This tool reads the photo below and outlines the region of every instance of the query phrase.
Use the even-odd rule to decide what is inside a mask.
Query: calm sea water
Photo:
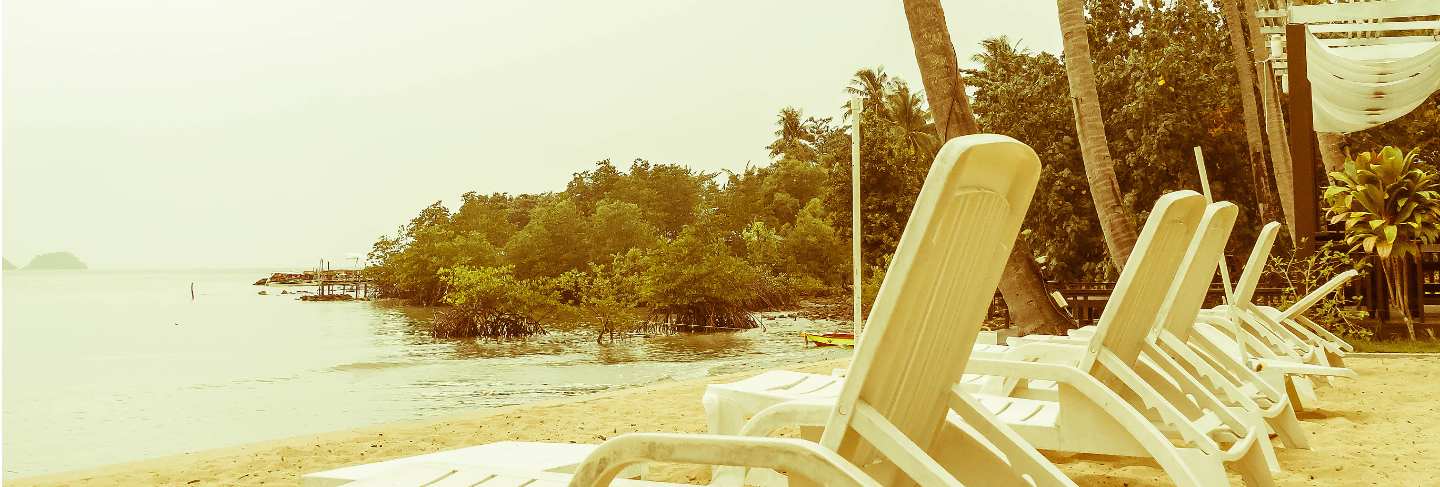
[[[265,271],[116,272],[96,271],[8,271],[3,274],[3,463],[5,479],[298,435],[533,401],[748,368],[767,367],[844,356],[843,350],[803,348],[797,333],[807,329],[835,328],[832,324],[768,317],[765,328],[733,333],[631,339],[599,346],[589,336],[557,335],[509,343],[434,340],[424,331],[424,310],[361,302],[302,302],[278,292],[287,288],[251,286]]]

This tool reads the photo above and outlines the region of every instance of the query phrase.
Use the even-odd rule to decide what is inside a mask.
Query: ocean
[[[429,310],[376,302],[301,302],[284,290],[314,289],[251,285],[269,270],[197,271],[89,271],[5,271],[3,277],[3,469],[7,479],[401,420],[420,419],[480,408],[518,404],[676,379],[843,357],[845,350],[804,348],[798,333],[809,329],[835,330],[837,324],[766,315],[763,329],[717,334],[653,336],[597,345],[593,336],[560,333],[512,342],[438,340],[430,337],[424,325]]]

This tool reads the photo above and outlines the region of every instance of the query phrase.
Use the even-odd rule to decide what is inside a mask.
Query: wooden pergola
[[[1293,5],[1287,0],[1260,0],[1260,30],[1269,45],[1268,71],[1272,81],[1288,94],[1288,142],[1292,165],[1291,203],[1293,210],[1292,232],[1301,256],[1314,250],[1317,238],[1326,230],[1319,207],[1320,189],[1326,184],[1317,131],[1351,132],[1387,122],[1414,109],[1385,91],[1399,83],[1428,86],[1430,77],[1440,79],[1440,0],[1367,0],[1308,5]],[[1428,245],[1423,254],[1407,271],[1411,282],[1411,314],[1423,321],[1426,297],[1440,298],[1440,247]],[[1390,312],[1381,280],[1373,276],[1356,283],[1364,305],[1383,320]],[[1407,85],[1405,95],[1412,98],[1427,88]],[[1440,91],[1440,80],[1426,94]],[[1347,71],[1351,61],[1361,66]],[[1405,69],[1382,69],[1378,66],[1394,66]],[[1351,96],[1335,96],[1336,89]],[[1316,92],[1315,82],[1321,83],[1321,93]]]
[[[1440,0],[1395,0],[1363,1],[1310,5],[1291,5],[1285,0],[1272,0],[1256,14],[1261,21],[1260,30],[1269,42],[1271,71],[1277,84],[1288,94],[1288,139],[1293,167],[1294,234],[1302,244],[1302,251],[1312,251],[1316,235],[1322,229],[1319,202],[1319,189],[1325,182],[1318,146],[1316,119],[1333,124],[1322,113],[1317,116],[1307,53],[1307,44],[1313,35],[1319,45],[1344,57],[1381,62],[1403,60],[1435,50],[1440,43]],[[1353,108],[1362,111],[1371,108],[1362,104]],[[1376,119],[1377,125],[1387,120]]]

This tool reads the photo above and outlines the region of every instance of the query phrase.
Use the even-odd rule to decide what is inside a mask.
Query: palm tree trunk
[[[1341,171],[1345,162],[1345,157],[1341,149],[1341,145],[1343,138],[1342,134],[1331,132],[1317,132],[1317,137],[1324,167],[1327,172],[1337,171]]]
[[[1228,28],[1234,67],[1237,75],[1245,128],[1252,183],[1258,208],[1257,216],[1263,221],[1278,221],[1282,216],[1275,193],[1272,189],[1270,165],[1265,156],[1265,139],[1260,117],[1260,109],[1257,99],[1254,73],[1250,67],[1253,63],[1248,40],[1245,34],[1244,21],[1237,4],[1238,0],[1221,0],[1221,10]]]
[[[964,82],[959,72],[957,59],[939,0],[904,0],[904,7],[917,62],[919,66],[925,91],[934,119],[934,127],[942,144],[952,138],[979,132],[978,124],[970,108]],[[1013,320],[1022,334],[1044,331],[1055,332],[1073,327],[1074,323],[1050,297],[1048,290],[1028,244],[1021,238],[1016,241],[1008,260],[999,287]]]
[[[1083,11],[1083,0],[1058,0],[1059,18],[1064,44],[1064,60],[1088,184],[1111,259],[1117,269],[1122,269],[1135,243],[1136,233],[1134,222],[1123,206],[1105,131],[1098,96],[1098,90],[1088,43],[1088,30]]]
[[[1269,49],[1259,31],[1260,22],[1255,0],[1244,0],[1245,12],[1242,13],[1247,22],[1241,23],[1251,40],[1253,63],[1261,95],[1262,108],[1265,118],[1265,130],[1269,143],[1271,158],[1271,167],[1286,226],[1292,238],[1292,243],[1298,243],[1294,225],[1295,221],[1293,168],[1288,141],[1288,134],[1286,130],[1274,77],[1267,61],[1270,57]]]

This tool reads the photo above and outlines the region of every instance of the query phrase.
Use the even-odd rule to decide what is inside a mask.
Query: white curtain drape
[[[1336,49],[1326,47],[1311,33],[1307,32],[1306,66],[1308,79],[1311,83],[1315,131],[1349,133],[1385,123],[1409,113],[1440,89],[1440,42],[1435,44],[1415,55],[1396,59],[1358,59],[1344,56]]]

